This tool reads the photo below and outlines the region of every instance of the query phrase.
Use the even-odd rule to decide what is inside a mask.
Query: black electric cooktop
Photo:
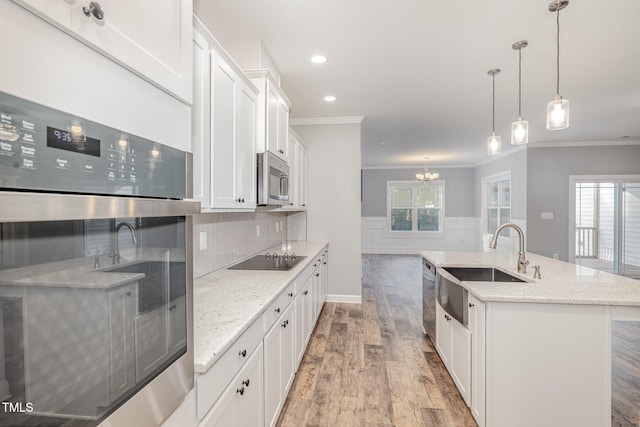
[[[264,270],[287,271],[294,267],[299,261],[305,258],[305,256],[297,256],[293,254],[275,255],[277,254],[267,254],[263,255],[257,255],[253,257],[229,267],[229,269],[242,270]]]

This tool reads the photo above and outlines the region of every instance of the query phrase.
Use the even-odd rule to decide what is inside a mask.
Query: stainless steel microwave
[[[257,185],[258,201],[258,205],[284,205],[288,203],[289,199],[289,168],[288,164],[271,153],[266,152],[257,154],[257,170],[258,181]]]

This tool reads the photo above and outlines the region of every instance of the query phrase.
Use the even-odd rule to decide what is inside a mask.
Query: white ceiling
[[[556,74],[556,14],[548,11],[548,0],[194,0],[196,11],[207,24],[215,26],[214,33],[227,39],[261,39],[279,67],[283,89],[292,102],[291,118],[312,118],[363,116],[363,167],[420,165],[428,154],[431,166],[470,166],[486,161],[486,139],[491,131],[491,78],[486,71],[497,67],[503,71],[496,77],[496,131],[503,139],[503,153],[513,149],[509,143],[511,122],[516,119],[518,104],[518,53],[510,47],[518,40],[528,40],[529,46],[522,51],[522,114],[529,122],[531,143],[614,142],[639,143],[640,137],[640,0],[571,0],[569,6],[560,13],[560,94],[571,102],[571,124],[567,130],[546,131],[546,104],[555,96]],[[324,53],[329,61],[321,66],[310,63],[309,57],[315,53]],[[322,100],[325,94],[334,94],[338,100],[329,104]]]

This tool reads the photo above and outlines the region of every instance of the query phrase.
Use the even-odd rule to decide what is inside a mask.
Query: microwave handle
[[[288,200],[288,195],[289,181],[288,174],[284,173],[280,175],[280,195],[283,199]]]

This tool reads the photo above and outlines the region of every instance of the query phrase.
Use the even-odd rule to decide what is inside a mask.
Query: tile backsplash
[[[193,238],[194,278],[202,276],[287,240],[287,213],[256,212],[254,213],[210,213],[195,215],[193,223]]]

